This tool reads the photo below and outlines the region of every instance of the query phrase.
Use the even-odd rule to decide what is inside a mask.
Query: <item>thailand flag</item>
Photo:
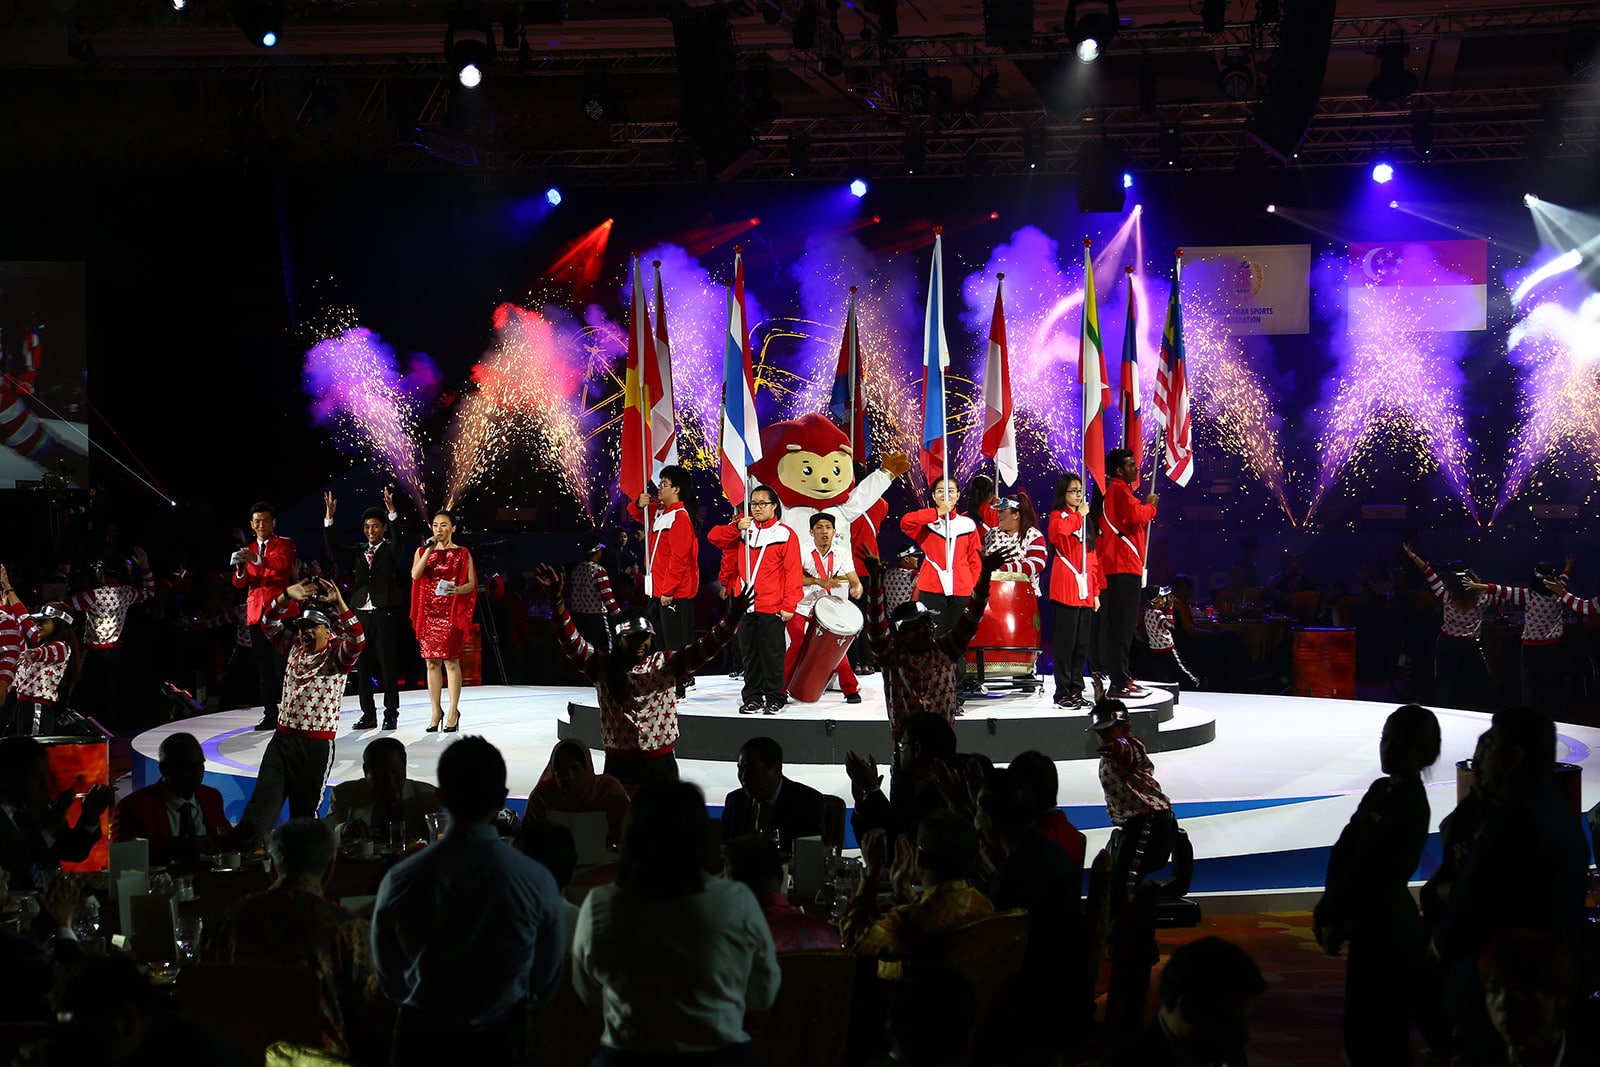
[[[1193,450],[1180,303],[1180,277],[1183,252],[1179,249],[1164,331],[1154,401],[1158,420],[1162,426],[1165,473],[1170,480],[1181,486],[1187,485],[1193,473]]]
[[[636,501],[645,492],[650,478],[652,455],[650,414],[653,404],[649,381],[656,359],[653,330],[649,321],[641,262],[634,256],[632,268],[633,284],[629,339],[624,386],[624,404],[621,449],[620,487],[625,500]]]
[[[1136,466],[1142,466],[1142,419],[1140,407],[1139,373],[1137,355],[1137,292],[1133,283],[1133,268],[1129,267],[1126,272],[1128,277],[1127,310],[1121,370],[1120,402],[1123,418],[1123,447],[1132,452]]]
[[[862,372],[856,299],[857,287],[851,286],[845,329],[829,404],[830,412],[849,437],[853,459],[863,462],[870,453],[870,439]]]
[[[655,359],[647,369],[646,381],[651,397],[650,422],[653,451],[650,476],[657,480],[663,466],[678,464],[677,435],[669,341],[659,260],[654,261],[656,310],[655,343]]]
[[[936,228],[929,288],[925,311],[924,338],[924,418],[922,447],[920,456],[922,468],[930,487],[947,474],[945,383],[945,372],[950,361],[943,322],[942,299],[942,230]]]
[[[982,454],[994,460],[1001,480],[1008,486],[1015,484],[1018,473],[1018,460],[1015,436],[1015,422],[1009,372],[1008,349],[1003,307],[1002,290],[1004,274],[999,274],[997,281],[996,297],[990,332],[983,390],[985,414]]]
[[[754,398],[754,379],[745,301],[745,280],[740,250],[736,248],[734,284],[728,295],[728,334],[725,354],[721,428],[719,445],[721,482],[725,496],[736,507],[744,502],[749,468],[761,459],[762,452]]]
[[[1084,469],[1102,493],[1106,487],[1104,413],[1110,405],[1110,391],[1099,324],[1089,239],[1085,239],[1085,291],[1081,333],[1079,379],[1082,387],[1083,435],[1082,441]]]

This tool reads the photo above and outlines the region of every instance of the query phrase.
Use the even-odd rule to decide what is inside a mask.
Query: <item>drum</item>
[[[1293,633],[1292,658],[1292,676],[1295,696],[1354,699],[1356,674],[1355,663],[1355,629],[1296,628]]]
[[[853,639],[863,628],[864,619],[861,610],[850,602],[826,595],[813,604],[811,620],[798,657],[788,680],[787,691],[791,700],[809,703],[819,700],[844,657]]]
[[[966,659],[970,665],[978,662],[977,649],[983,649],[983,674],[985,678],[1032,675],[1041,645],[1041,627],[1038,600],[1031,579],[1023,574],[1011,572],[995,572],[991,579],[990,596],[975,636],[969,647]]]

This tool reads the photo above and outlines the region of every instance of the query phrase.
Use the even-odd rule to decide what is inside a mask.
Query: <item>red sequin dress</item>
[[[459,658],[466,635],[471,626],[477,591],[462,595],[439,595],[436,591],[440,580],[448,580],[459,586],[469,582],[470,556],[468,549],[458,546],[447,550],[436,551],[427,557],[422,577],[413,580],[411,619],[423,659],[446,660]]]

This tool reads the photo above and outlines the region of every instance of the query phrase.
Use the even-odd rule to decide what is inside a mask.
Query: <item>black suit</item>
[[[778,832],[780,849],[788,851],[794,838],[821,835],[825,812],[824,796],[813,788],[783,777],[776,800],[772,806]],[[722,819],[722,837],[725,842],[754,833],[756,829],[755,806],[751,797],[741,788],[726,795]]]
[[[375,715],[374,673],[382,679],[385,718],[397,717],[399,705],[398,668],[399,627],[409,612],[411,557],[402,546],[399,522],[391,524],[386,538],[374,549],[369,562],[367,541],[344,547],[336,542],[332,525],[324,525],[326,548],[340,569],[354,574],[348,604],[356,611],[366,636],[356,672],[362,715]]]
[[[30,890],[35,884],[34,868],[54,866],[62,861],[76,862],[86,859],[98,839],[98,830],[67,828],[54,835],[51,843],[47,845],[37,826],[38,813],[23,808],[12,816],[0,811],[0,867],[6,871],[13,892]]]

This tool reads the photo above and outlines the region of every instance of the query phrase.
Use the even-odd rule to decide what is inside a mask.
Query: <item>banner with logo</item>
[[[1309,303],[1310,244],[1288,245],[1184,247],[1183,300],[1188,307],[1206,307],[1233,335],[1308,333],[1310,324]]]

